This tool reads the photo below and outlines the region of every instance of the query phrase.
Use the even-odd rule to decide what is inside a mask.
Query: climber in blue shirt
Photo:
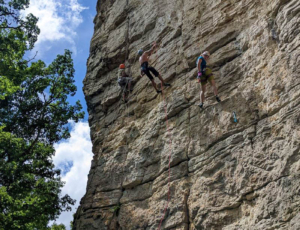
[[[218,91],[215,83],[213,74],[211,69],[207,68],[207,62],[210,56],[210,52],[206,51],[197,59],[196,63],[198,71],[198,75],[197,78],[201,85],[200,102],[199,107],[202,108],[205,99],[206,85],[208,81],[209,81],[213,89],[217,102],[221,102],[220,98],[218,96]]]

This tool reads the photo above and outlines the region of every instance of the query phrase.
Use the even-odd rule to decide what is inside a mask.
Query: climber
[[[126,74],[125,69],[125,64],[120,64],[118,72],[118,83],[122,90],[123,101],[126,103],[127,103],[128,92],[130,91],[131,92],[133,91],[132,86],[132,78],[131,78]]]
[[[204,101],[205,97],[206,87],[207,81],[208,83],[208,80],[213,88],[214,94],[216,98],[217,102],[221,102],[220,98],[218,96],[218,92],[211,69],[207,68],[206,65],[208,60],[210,56],[210,52],[206,51],[197,59],[196,63],[198,70],[198,74],[197,78],[200,84],[201,81],[201,85],[200,102],[199,107],[202,108],[203,106]]]
[[[152,83],[153,86],[157,92],[157,93],[161,93],[162,91],[158,89],[153,77],[150,72],[150,71],[156,76],[154,77],[158,77],[164,86],[172,86],[168,83],[165,83],[163,79],[159,73],[156,69],[148,65],[149,58],[154,50],[156,46],[156,43],[154,43],[151,48],[150,50],[144,52],[143,50],[139,50],[138,53],[140,57],[139,60],[141,67],[141,69],[142,73],[146,74]]]

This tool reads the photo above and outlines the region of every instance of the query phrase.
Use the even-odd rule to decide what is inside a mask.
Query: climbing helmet
[[[140,57],[143,53],[143,50],[141,48],[138,52],[138,53]]]
[[[207,56],[209,57],[210,55],[211,54],[207,51],[204,51],[202,55]]]

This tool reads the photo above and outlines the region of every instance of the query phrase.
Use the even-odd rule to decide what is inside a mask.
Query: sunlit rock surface
[[[94,34],[91,44],[87,74],[83,84],[88,106],[94,157],[88,179],[87,190],[76,213],[74,226],[76,230],[123,230],[140,229],[151,230],[158,229],[168,198],[169,176],[168,163],[171,152],[170,189],[170,199],[161,228],[174,230],[217,229],[235,230],[300,229],[300,35],[300,0],[233,0],[229,1],[213,0],[152,0],[148,1],[134,0],[98,0]],[[195,60],[204,49],[212,54],[209,64],[213,69],[222,102],[217,104],[209,86],[204,109],[199,108],[199,85],[196,80]],[[138,48],[148,49],[154,40],[160,45],[151,58],[151,63],[172,86],[164,90],[165,100],[155,92],[146,76],[139,78]],[[135,82],[134,90],[127,105],[122,102],[120,91],[116,81],[119,63],[125,63]],[[165,107],[168,115],[169,133],[165,121]],[[234,122],[233,111],[237,116],[238,122]]]

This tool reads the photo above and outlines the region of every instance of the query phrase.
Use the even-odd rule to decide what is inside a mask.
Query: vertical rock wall
[[[94,157],[88,179],[87,190],[76,213],[74,226],[76,230],[135,229],[153,230],[158,228],[168,197],[168,158],[171,150],[170,199],[161,229],[187,230],[202,229],[300,229],[300,50],[300,0],[212,0],[148,0],[98,0],[94,34],[91,44],[87,74],[83,84],[88,106]],[[222,102],[217,104],[209,86],[204,110],[199,109],[199,85],[196,81],[195,60],[204,49],[212,54],[209,64],[213,69]],[[139,78],[139,66],[137,58],[137,49],[148,49],[153,41],[159,42],[159,47],[151,58],[151,63],[172,86],[164,90],[165,100],[154,91],[147,77]],[[124,62],[135,81],[134,90],[129,103],[125,105],[121,100],[120,90],[116,82],[118,66]],[[166,106],[170,131],[167,133],[165,117]],[[238,123],[233,122],[233,111],[237,114]]]

